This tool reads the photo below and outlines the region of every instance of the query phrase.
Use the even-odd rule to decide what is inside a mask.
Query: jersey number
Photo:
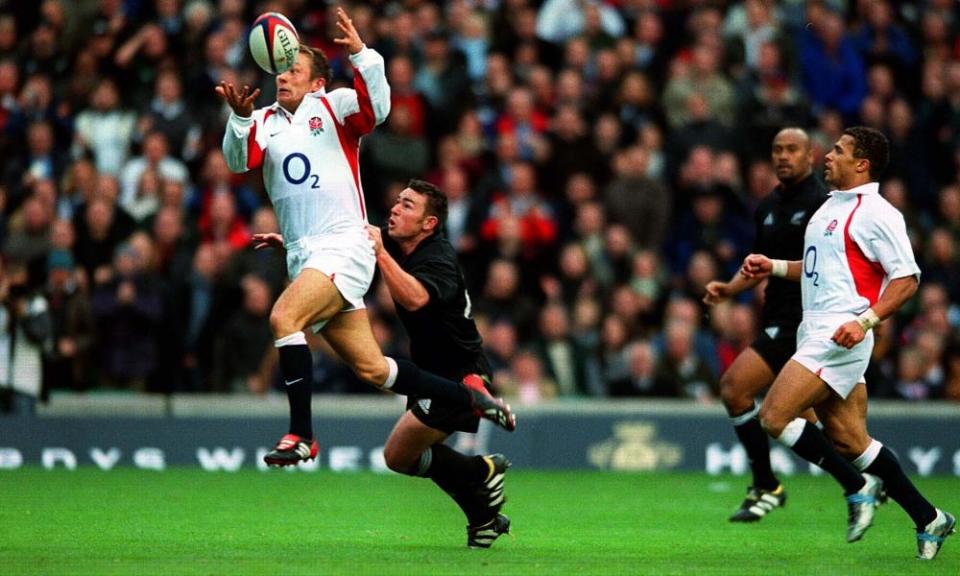
[[[313,179],[310,189],[319,189],[318,180],[319,182],[319,176],[315,174],[311,174],[311,165],[309,159],[302,153],[297,152],[289,155],[284,159],[282,166],[284,176],[287,181],[292,184],[297,185],[301,184],[309,178]],[[295,179],[291,174],[290,169],[290,165],[295,158],[302,163],[302,170],[299,177]]]
[[[804,254],[803,267],[804,275],[809,279],[813,279],[813,286],[819,286],[819,274],[816,270],[817,258],[816,246],[809,246]]]

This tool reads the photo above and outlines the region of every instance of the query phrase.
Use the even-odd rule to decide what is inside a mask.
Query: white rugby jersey
[[[384,58],[374,50],[367,47],[349,58],[354,67],[354,89],[344,88],[327,92],[323,89],[305,95],[295,113],[291,114],[277,103],[254,111],[251,117],[243,118],[231,113],[223,141],[223,151],[230,170],[239,174],[262,165],[265,186],[276,213],[280,229],[288,246],[308,237],[338,235],[366,225],[366,215],[359,170],[359,146],[360,138],[386,119],[390,109],[390,89],[385,76]]]
[[[842,313],[860,314],[875,303],[890,280],[920,274],[906,230],[904,218],[900,212],[879,195],[879,183],[873,182],[844,191],[832,191],[828,199],[810,219],[805,232],[802,283],[803,312]]]

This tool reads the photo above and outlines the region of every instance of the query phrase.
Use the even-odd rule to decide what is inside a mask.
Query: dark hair
[[[325,85],[329,85],[332,80],[332,74],[329,62],[324,52],[319,49],[311,47],[305,44],[301,44],[299,48],[299,53],[304,53],[311,57],[311,79],[322,78],[325,80]]]
[[[883,133],[875,129],[863,126],[856,126],[845,129],[843,134],[851,137],[854,141],[853,157],[859,159],[866,159],[870,162],[869,173],[871,179],[877,180],[887,167],[889,160],[889,141]]]
[[[435,216],[438,220],[438,232],[444,226],[447,218],[448,208],[447,197],[438,187],[431,183],[422,180],[412,179],[408,182],[407,187],[427,197],[426,207],[425,211],[427,215]]]

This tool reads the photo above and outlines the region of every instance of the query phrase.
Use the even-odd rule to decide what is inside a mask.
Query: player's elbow
[[[906,284],[906,288],[907,298],[911,297],[918,291],[919,287],[919,279],[917,275],[913,275],[908,278]]]
[[[403,308],[411,312],[414,312],[423,308],[429,303],[429,295],[425,290],[411,295],[410,295],[401,302],[399,302]]]

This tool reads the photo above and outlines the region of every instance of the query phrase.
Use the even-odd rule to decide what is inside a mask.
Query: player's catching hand
[[[221,81],[220,85],[214,89],[227,103],[236,115],[243,118],[248,118],[252,115],[254,108],[254,101],[260,93],[259,87],[250,92],[249,86],[245,85],[238,91],[231,82]]]
[[[357,31],[347,13],[341,7],[337,7],[337,20],[336,25],[345,36],[341,38],[335,38],[334,42],[345,47],[350,54],[357,54],[363,49],[364,45]]]

